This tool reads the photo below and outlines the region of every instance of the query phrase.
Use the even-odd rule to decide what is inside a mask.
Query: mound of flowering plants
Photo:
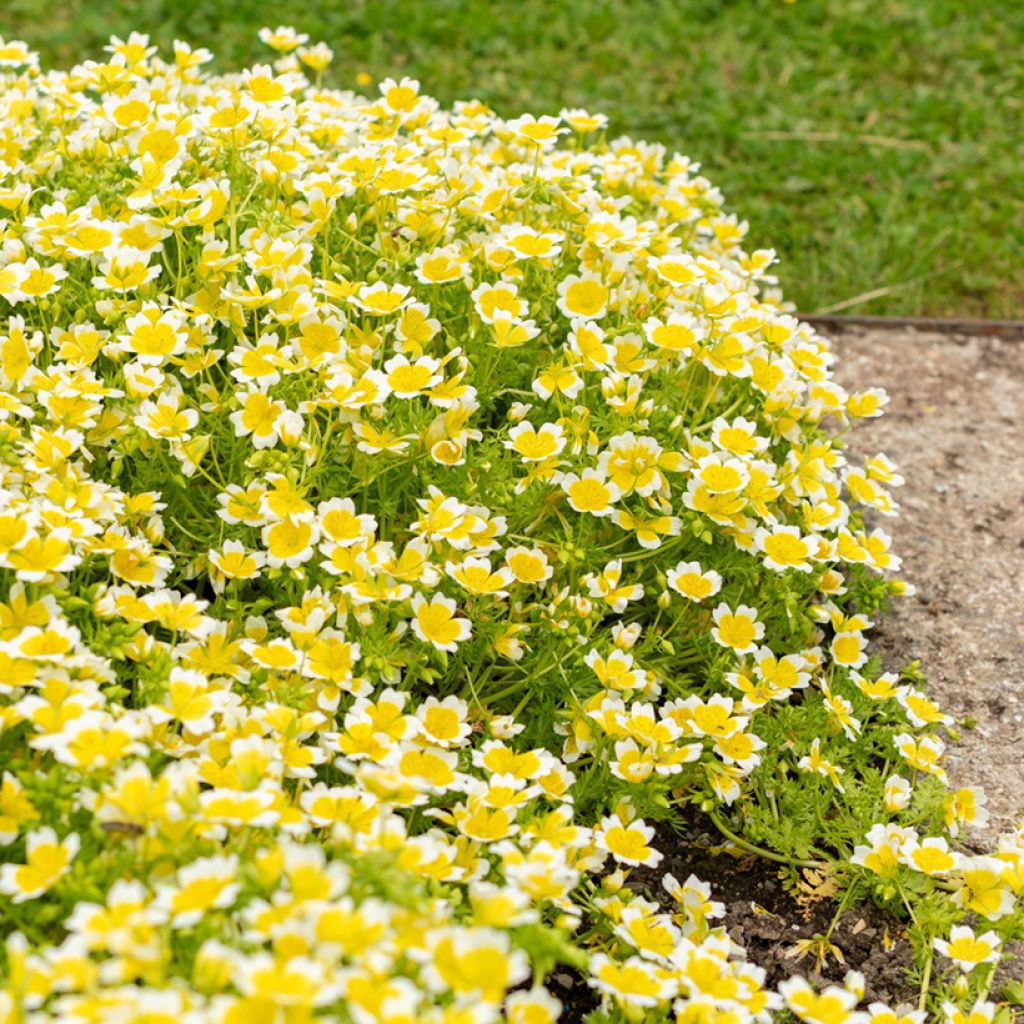
[[[885,673],[866,647],[872,620],[903,587],[879,517],[895,515],[896,469],[883,453],[855,466],[842,454],[845,429],[886,404],[878,389],[850,395],[832,379],[828,344],[787,312],[770,275],[773,253],[743,249],[744,229],[694,163],[659,146],[605,137],[603,117],[580,110],[504,120],[478,101],[443,110],[411,80],[384,81],[373,99],[320,86],[331,51],[284,29],[262,33],[276,60],[235,74],[206,74],[207,53],[180,43],[163,59],[138,35],[65,72],[43,72],[24,44],[0,41],[0,909],[3,934],[0,1022],[48,1022],[544,1024],[561,1011],[544,982],[559,967],[592,989],[593,1020],[880,1022],[989,1021],[998,1010],[988,998],[1003,942],[1021,929],[1024,831],[982,856],[958,846],[960,827],[986,824],[982,795],[945,787],[943,716],[913,672]],[[903,918],[915,945],[920,1011],[861,1005],[863,977],[821,990],[798,976],[773,989],[716,922],[724,908],[701,879],[660,875],[656,822],[700,817],[721,831],[723,845],[771,857],[796,886],[808,871],[842,908],[870,898]],[[842,955],[825,933],[814,955]]]

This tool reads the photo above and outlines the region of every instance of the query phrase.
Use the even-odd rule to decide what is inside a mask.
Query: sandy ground
[[[874,644],[891,670],[919,657],[931,692],[957,721],[962,742],[948,745],[947,768],[954,785],[983,785],[989,798],[990,828],[973,834],[981,846],[992,846],[998,833],[1011,827],[1024,810],[1024,414],[1024,340],[951,336],[910,331],[890,332],[827,331],[837,356],[836,376],[848,389],[882,385],[892,399],[883,418],[860,422],[851,435],[853,455],[883,451],[899,465],[907,483],[894,491],[901,506],[900,518],[878,521],[894,537],[894,550],[903,557],[902,576],[917,587],[917,595],[897,602],[891,614],[874,629]]]

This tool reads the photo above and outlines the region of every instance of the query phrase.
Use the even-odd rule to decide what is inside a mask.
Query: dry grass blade
[[[743,137],[768,141],[793,141],[819,143],[849,143],[893,149],[931,152],[932,147],[922,140],[906,139],[870,134],[852,134],[834,131],[794,131],[772,130],[770,131],[749,131],[743,133]]]

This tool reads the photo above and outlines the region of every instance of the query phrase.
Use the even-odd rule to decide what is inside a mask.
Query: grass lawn
[[[50,0],[41,18],[39,0],[0,1],[0,36],[25,38],[49,62],[63,66],[96,54],[107,36],[141,29],[166,46],[176,36],[214,49],[224,66],[268,56],[254,34],[263,23],[289,22],[335,50],[333,84],[354,88],[356,74],[416,76],[441,101],[479,96],[503,115],[554,112],[566,105],[607,112],[615,132],[658,140],[699,160],[735,210],[749,220],[751,244],[777,248],[783,260],[780,275],[788,295],[805,311],[840,308],[863,313],[1019,317],[1024,307],[1024,5],[1018,0],[549,0],[276,0]]]

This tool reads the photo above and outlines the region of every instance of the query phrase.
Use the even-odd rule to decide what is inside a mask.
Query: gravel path
[[[865,455],[883,451],[899,465],[907,484],[894,492],[902,507],[899,519],[879,522],[894,537],[894,549],[903,559],[902,576],[917,587],[917,596],[896,602],[890,616],[874,630],[874,645],[892,670],[918,657],[929,680],[929,690],[957,721],[962,743],[949,745],[947,760],[952,783],[984,786],[989,798],[990,826],[975,836],[988,846],[1024,812],[1024,427],[1024,342],[926,333],[852,330],[830,334],[838,360],[836,375],[848,389],[882,385],[892,399],[883,418],[860,422],[852,433],[853,454]]]

